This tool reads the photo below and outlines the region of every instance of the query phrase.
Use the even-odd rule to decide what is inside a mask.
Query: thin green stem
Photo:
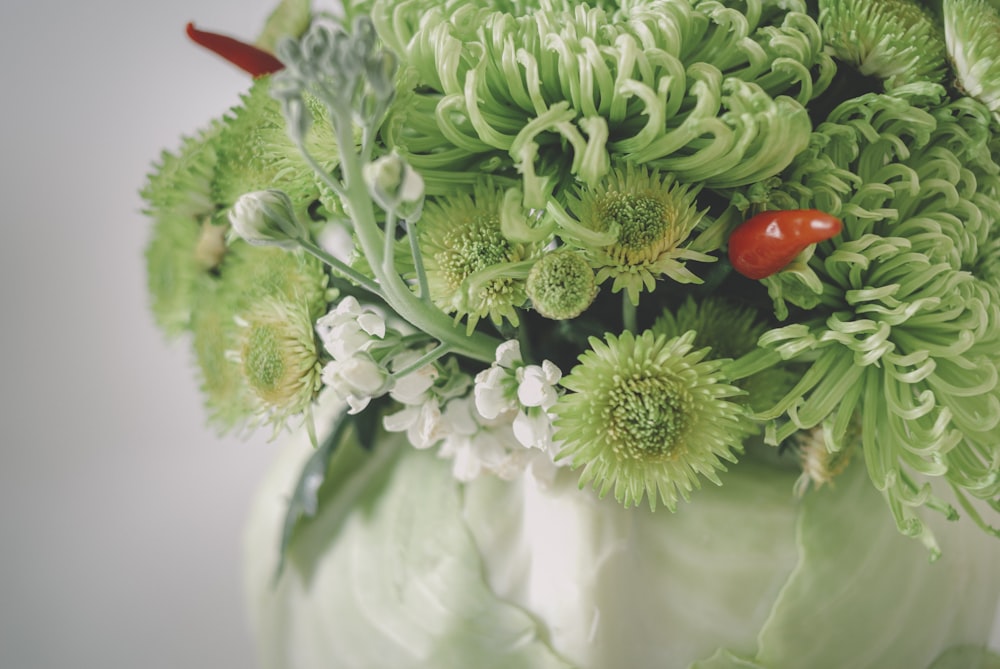
[[[363,157],[352,151],[342,151],[341,166],[346,188],[344,204],[350,213],[358,242],[376,278],[385,300],[398,315],[418,329],[450,346],[455,353],[484,362],[492,361],[500,341],[482,333],[464,334],[447,314],[418,298],[391,265],[387,271],[383,234],[375,219],[373,205],[364,183],[362,173]],[[332,108],[331,117],[341,148],[351,145],[351,114]]]
[[[393,373],[392,380],[398,380],[423,367],[434,362],[452,351],[451,347],[446,343],[442,342],[440,345],[429,351],[413,362],[400,370]]]
[[[311,242],[305,239],[301,239],[297,241],[301,247],[307,252],[321,260],[335,270],[345,275],[366,290],[385,300],[385,296],[376,282],[360,273]]]
[[[397,217],[394,211],[387,211],[386,214],[383,232],[384,237],[383,260],[383,271],[387,273],[395,273],[395,268],[394,257],[395,233],[397,225]]]
[[[623,330],[631,332],[636,332],[637,328],[637,307],[628,296],[627,291],[622,291],[622,308]]]
[[[430,294],[429,285],[416,232],[411,222],[405,221],[406,234],[409,240],[411,253],[417,277],[420,299],[426,303],[430,303],[431,298]]]

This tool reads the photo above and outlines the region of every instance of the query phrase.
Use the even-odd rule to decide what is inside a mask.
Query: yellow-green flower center
[[[611,448],[620,457],[635,460],[648,460],[652,458],[668,458],[675,454],[691,424],[692,400],[683,387],[669,379],[637,375],[629,377],[620,377],[609,393],[606,409],[607,432]]]
[[[259,396],[270,402],[277,403],[275,393],[278,389],[286,368],[282,349],[279,345],[277,334],[271,324],[256,324],[251,326],[243,347],[243,364],[247,382]]]
[[[667,208],[662,200],[647,196],[629,194],[618,192],[608,192],[596,206],[596,212],[604,231],[614,224],[620,226],[619,236],[616,244],[608,251],[622,264],[636,264],[649,259],[650,250],[663,239],[669,227]]]

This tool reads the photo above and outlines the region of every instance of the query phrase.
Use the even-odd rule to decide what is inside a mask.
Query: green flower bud
[[[290,198],[282,191],[271,189],[244,194],[239,198],[230,210],[229,219],[235,232],[251,245],[267,245],[293,249],[298,247],[298,242],[308,236],[308,231],[295,215]]]
[[[363,172],[365,181],[372,199],[387,212],[393,213],[410,222],[418,220],[422,212],[424,195],[424,183],[422,177],[395,151],[364,165]]]
[[[535,310],[543,316],[555,320],[563,320],[577,317],[590,306],[597,294],[597,288],[594,273],[588,262],[580,253],[565,248],[546,254],[533,266],[527,278],[526,290]]]

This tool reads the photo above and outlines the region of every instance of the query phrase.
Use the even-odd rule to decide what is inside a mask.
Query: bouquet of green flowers
[[[313,11],[307,0],[283,0],[254,46],[188,26],[191,37],[255,75],[239,104],[160,159],[143,192],[154,227],[147,255],[154,316],[168,335],[190,334],[211,421],[222,430],[296,427],[296,435],[262,492],[249,531],[248,582],[263,662],[268,667],[899,668],[999,667],[1000,658],[984,649],[1000,589],[994,517],[1000,508],[1000,6],[993,0],[356,0],[336,16]]]

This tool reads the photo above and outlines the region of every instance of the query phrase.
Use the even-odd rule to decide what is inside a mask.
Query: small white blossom
[[[411,445],[418,449],[425,449],[431,447],[441,439],[442,433],[441,413],[439,405],[435,398],[431,398],[421,404],[417,405],[408,405],[397,412],[383,416],[383,427],[390,432],[405,432]]]
[[[518,381],[517,398],[521,405],[528,407],[540,407],[547,410],[554,405],[558,397],[555,386],[561,378],[561,372],[555,364],[545,359],[541,366],[533,365],[527,365],[517,369],[516,376]]]
[[[506,443],[494,430],[483,429],[476,417],[471,398],[465,397],[451,400],[446,407],[442,419],[444,436],[439,455],[446,458],[451,458],[453,474],[459,481],[466,482],[474,480],[484,471],[497,471],[506,464],[510,456]]]
[[[508,370],[498,366],[493,366],[477,374],[475,379],[474,394],[476,407],[481,416],[489,420],[495,419],[499,416],[517,409],[517,403],[511,391],[514,379]]]
[[[428,400],[428,392],[433,386],[439,375],[436,367],[432,364],[428,364],[402,377],[397,379],[390,394],[392,398],[405,405],[419,405]],[[405,368],[420,358],[422,354],[420,351],[408,350],[395,357],[390,368],[395,372]]]
[[[349,413],[356,414],[366,408],[371,399],[384,391],[388,376],[384,369],[367,353],[357,353],[349,358],[332,360],[324,366],[321,377],[323,382],[339,397],[347,402],[350,407]]]
[[[496,352],[496,364],[507,369],[512,369],[518,364],[522,362],[520,343],[516,340],[507,340],[498,346]]]
[[[335,360],[347,360],[359,352],[367,351],[378,341],[384,339],[386,332],[386,323],[382,316],[369,307],[362,307],[355,297],[347,296],[335,308],[317,321],[316,330],[325,348]]]

